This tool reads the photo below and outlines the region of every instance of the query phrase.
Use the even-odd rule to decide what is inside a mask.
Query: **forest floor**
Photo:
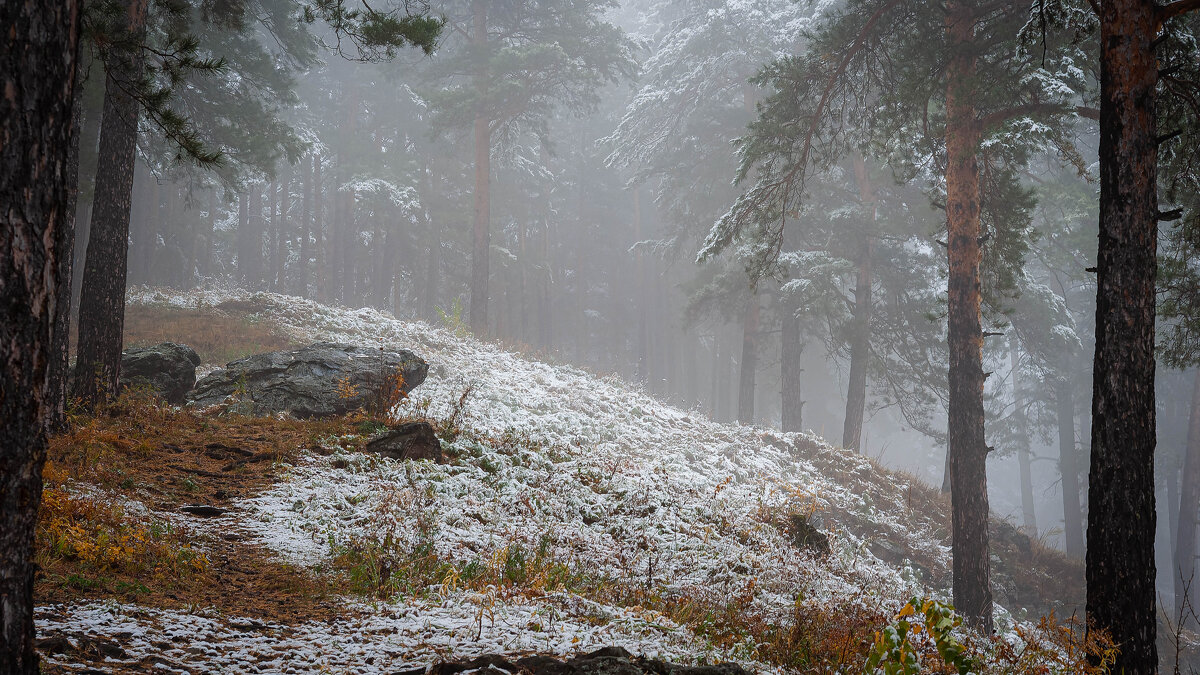
[[[443,439],[449,463],[399,462],[363,455],[357,448],[388,421],[357,415],[321,421],[245,417],[227,412],[181,410],[129,395],[52,440],[38,538],[37,621],[46,672],[389,672],[484,654],[573,654],[615,644],[637,654],[689,663],[736,662],[759,672],[830,672],[859,669],[874,636],[912,596],[945,598],[949,584],[948,503],[936,490],[808,435],[713,423],[700,413],[668,407],[618,379],[539,361],[469,338],[462,329],[397,320],[372,310],[348,310],[279,295],[237,292],[171,293],[149,289],[131,293],[125,343],[135,345],[171,340],[193,345],[209,369],[237,356],[323,339],[412,350],[430,362],[429,378],[396,411],[397,418],[430,420]],[[997,521],[993,526],[994,582],[1001,635],[1014,645],[1031,638],[1042,615],[1072,616],[1082,605],[1082,567]]]

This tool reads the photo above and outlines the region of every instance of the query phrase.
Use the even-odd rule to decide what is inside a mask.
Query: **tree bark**
[[[756,292],[751,289],[747,306],[743,315],[743,326],[742,355],[739,371],[739,389],[737,419],[740,424],[750,425],[754,423],[754,401],[757,367],[758,337],[760,313],[760,303]]]
[[[33,559],[34,534],[42,488],[41,472],[45,460],[47,416],[54,404],[48,381],[56,356],[52,349],[59,293],[60,256],[70,257],[71,251],[62,247],[62,232],[72,215],[68,208],[71,146],[74,142],[73,107],[77,82],[78,43],[81,19],[77,1],[0,2],[0,25],[8,26],[0,36],[0,167],[0,274],[0,442],[0,673],[35,675],[40,669],[34,646],[33,593],[35,566]]]
[[[949,365],[948,445],[951,481],[952,521],[953,597],[956,608],[970,624],[988,634],[992,632],[992,602],[988,550],[988,526],[989,510],[986,477],[987,449],[984,438],[983,388],[980,268],[980,186],[977,156],[982,130],[972,101],[976,75],[975,14],[962,0],[951,0],[947,5],[946,29],[951,50],[947,79],[946,170],[949,280],[948,285],[948,329]]]
[[[1083,520],[1079,479],[1078,453],[1076,446],[1074,422],[1075,408],[1072,385],[1068,379],[1061,378],[1056,381],[1055,389],[1059,442],[1059,466],[1064,509],[1064,551],[1071,558],[1082,559],[1084,555]]]
[[[86,408],[116,395],[120,373],[128,257],[128,240],[132,190],[135,169],[139,103],[125,91],[142,77],[144,57],[140,51],[130,55],[113,54],[107,66],[106,87],[89,244],[84,268],[79,317],[79,339],[72,394]],[[126,30],[138,36],[144,32],[148,0],[131,0],[127,10]]]
[[[475,83],[478,108],[474,122],[474,205],[471,294],[469,314],[470,327],[474,334],[481,337],[487,334],[488,318],[490,235],[490,121],[485,111],[483,102],[487,89],[486,59],[487,29],[487,1],[473,0],[472,5],[473,24],[472,33],[472,42],[481,61]]]
[[[1195,612],[1200,612],[1200,607],[1196,604],[1198,582],[1195,577],[1197,518],[1200,507],[1200,368],[1195,371],[1187,440],[1187,447],[1183,468],[1179,501],[1175,556],[1175,613],[1174,618],[1195,627]]]
[[[1155,373],[1154,340],[1157,221],[1156,93],[1157,69],[1153,40],[1159,29],[1158,6],[1152,0],[1106,0],[1100,4],[1101,46],[1099,243],[1097,265],[1096,341],[1093,372],[1092,434],[1086,569],[1088,627],[1106,631],[1121,649],[1110,671],[1130,675],[1152,674],[1157,670],[1154,539],[1156,524],[1153,462],[1155,445]]]
[[[1017,456],[1019,468],[1023,530],[1026,535],[1035,539],[1039,536],[1036,518],[1036,508],[1033,494],[1030,449],[1030,440],[1027,432],[1028,424],[1025,408],[1024,392],[1021,387],[1018,370],[1019,358],[1015,339],[1010,344],[1010,358],[1014,404],[1014,417],[1017,440]]]

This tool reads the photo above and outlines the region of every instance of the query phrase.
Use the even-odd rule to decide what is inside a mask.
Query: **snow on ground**
[[[690,663],[714,654],[698,646],[690,634],[665,618],[597,605],[574,595],[554,594],[539,599],[538,603],[497,600],[487,613],[455,599],[414,600],[387,606],[348,605],[349,618],[334,623],[316,622],[288,625],[218,615],[202,611],[189,613],[120,605],[109,602],[65,607],[56,605],[38,608],[37,631],[63,636],[78,643],[101,636],[118,638],[122,653],[110,653],[109,663],[151,672],[176,673],[389,673],[428,665],[445,658],[460,658],[486,654],[575,653],[612,645],[623,646],[632,653]],[[47,661],[66,665],[69,660],[49,655]]]
[[[895,611],[912,595],[928,594],[912,569],[885,565],[868,550],[862,529],[847,524],[863,523],[945,568],[950,558],[928,514],[913,514],[904,506],[904,483],[874,475],[867,490],[863,477],[875,470],[865,459],[828,446],[815,437],[712,422],[700,414],[667,406],[617,378],[595,376],[575,367],[542,363],[427,323],[403,321],[371,309],[350,310],[281,295],[235,291],[173,292],[144,289],[132,292],[130,302],[209,308],[230,300],[252,307],[300,341],[329,340],[412,350],[430,362],[429,377],[402,406],[400,414],[445,419],[469,384],[473,388],[462,409],[462,434],[446,449],[458,459],[449,465],[382,460],[356,453],[308,454],[287,480],[240,506],[247,511],[241,527],[294,563],[318,568],[336,547],[388,541],[410,546],[431,540],[439,557],[459,565],[486,564],[509,550],[537,551],[575,571],[629,585],[638,584],[687,597],[727,598],[750,592],[763,615],[783,621],[798,601],[826,606],[854,603]],[[371,632],[395,630],[398,658],[420,660],[422,655],[534,650],[571,654],[585,644],[626,644],[634,653],[748,659],[748,647],[718,654],[686,630],[657,620],[646,622],[614,607],[601,608],[614,618],[598,633],[579,634],[588,623],[571,614],[591,601],[563,594],[503,600],[480,638],[474,635],[479,594],[450,588],[436,602],[399,600],[351,624],[292,627],[300,645],[346,644],[346,649],[375,649]],[[779,524],[789,512],[810,515],[813,522],[826,522],[832,551],[822,556],[792,546]],[[56,610],[109,632],[136,619],[92,605]],[[232,629],[197,616],[146,612],[147,620],[191,623],[216,635]],[[530,618],[542,611],[563,615],[557,632],[529,630]],[[831,478],[814,466],[814,457],[827,457],[844,475]],[[419,630],[442,621],[463,630]]]

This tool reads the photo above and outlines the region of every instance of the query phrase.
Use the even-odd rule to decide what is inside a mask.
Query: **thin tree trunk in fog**
[[[474,122],[474,212],[471,263],[472,270],[469,321],[472,332],[481,337],[486,336],[488,325],[488,295],[490,243],[490,122],[480,102]],[[483,0],[472,0],[472,44],[479,51],[481,59],[486,58],[487,30],[487,3]],[[480,99],[484,97],[488,84],[486,71],[476,74],[476,94]]]
[[[1059,464],[1064,510],[1064,551],[1071,558],[1082,559],[1084,555],[1083,520],[1079,480],[1078,452],[1076,446],[1074,422],[1075,408],[1071,383],[1067,378],[1060,378],[1056,383],[1055,393],[1058,422],[1059,444]]]
[[[67,172],[65,178],[67,199],[64,213],[54,246],[57,263],[57,285],[55,289],[55,306],[53,324],[53,337],[50,345],[47,390],[47,429],[52,433],[62,432],[67,426],[66,413],[68,398],[68,388],[73,259],[74,255],[76,214],[78,201],[80,140],[83,112],[82,87],[76,87],[71,108],[70,140],[66,166]],[[73,76],[78,83],[79,77],[78,66]]]
[[[718,362],[719,374],[717,405],[718,413],[718,421],[726,422],[732,419],[732,407],[731,403],[732,389],[733,353],[735,338],[733,328],[722,326],[717,330],[725,332],[728,339],[723,341],[724,348],[721,352]]]
[[[709,399],[710,419],[714,421],[719,421],[719,406],[718,408],[720,385],[720,370],[719,366],[722,355],[721,348],[720,331],[718,327],[713,334],[713,343],[711,369],[711,380],[710,395]]]
[[[797,315],[799,308],[797,304],[788,298],[781,288],[778,298],[779,310],[781,321],[781,342],[780,347],[781,369],[780,373],[781,429],[785,432],[798,432],[803,430],[803,408],[804,404],[802,387],[803,381],[802,355],[805,346],[802,337],[800,321]],[[794,250],[798,246],[796,228],[788,228],[783,232],[784,244],[788,250]]]
[[[748,426],[754,422],[754,401],[757,360],[760,305],[758,295],[751,289],[748,303],[743,316],[743,330],[742,353],[739,375],[739,391],[737,421]]]
[[[542,259],[547,271],[543,277],[541,298],[539,304],[539,312],[541,319],[539,323],[541,330],[541,347],[548,351],[552,351],[555,337],[554,328],[554,316],[551,296],[551,292],[554,281],[552,269],[550,265],[551,239],[551,230],[548,217],[542,232]]]
[[[1095,354],[1093,372],[1092,434],[1086,562],[1088,626],[1107,631],[1121,649],[1110,671],[1138,675],[1157,673],[1155,570],[1154,540],[1156,528],[1154,483],[1155,417],[1155,373],[1154,340],[1157,222],[1158,218],[1155,91],[1158,75],[1153,42],[1164,17],[1153,0],[1107,0],[1100,4],[1101,83],[1099,128],[1100,185]]]
[[[854,155],[854,170],[861,203],[865,209],[870,208],[870,220],[865,219],[863,239],[859,254],[858,267],[854,292],[854,307],[851,320],[850,341],[850,363],[842,444],[844,448],[856,451],[861,451],[861,436],[865,410],[868,361],[870,357],[870,340],[872,305],[872,260],[874,253],[873,223],[875,216],[875,200],[866,165],[861,155]]]
[[[801,359],[804,345],[801,339],[800,323],[795,314],[797,307],[781,298],[782,329],[781,334],[781,397],[782,431],[787,432],[800,432],[803,427],[803,407],[805,402],[802,398],[802,374]]]
[[[949,279],[948,288],[949,405],[948,410],[948,441],[951,481],[953,585],[953,603],[969,624],[989,635],[992,631],[992,604],[988,548],[988,526],[989,510],[986,477],[987,448],[984,438],[983,388],[980,268],[980,186],[977,154],[982,131],[973,102],[976,72],[975,13],[964,0],[952,0],[947,4],[946,29],[951,51],[947,69],[946,132],[947,162],[946,171]]]
[[[850,363],[842,444],[844,448],[855,451],[861,451],[861,436],[865,410],[867,375],[869,355],[870,323],[872,304],[872,276],[871,261],[873,254],[873,241],[869,236],[864,243],[860,256],[854,292],[855,301],[851,321],[851,340]]]
[[[1019,378],[1019,358],[1015,338],[1010,343],[1010,359],[1014,400],[1014,418],[1017,438],[1017,455],[1019,470],[1024,534],[1037,539],[1038,531],[1036,519],[1036,510],[1033,493],[1030,448],[1030,440],[1028,434],[1028,423],[1026,415],[1024,395]]]
[[[360,282],[359,245],[359,232],[355,209],[356,193],[352,190],[345,190],[339,195],[342,203],[342,234],[343,240],[342,249],[343,259],[341,263],[343,270],[343,302],[349,306],[360,306],[362,302],[362,286]]]
[[[405,305],[406,298],[403,293],[404,271],[407,265],[400,263],[393,265],[389,264],[389,273],[392,278],[392,306],[393,316],[400,319],[403,314],[411,315],[413,310]],[[401,249],[402,245],[400,234],[394,231],[387,234],[391,244],[388,249],[392,252],[388,259],[397,261],[401,260]],[[416,284],[414,279],[411,285],[415,288]],[[394,267],[394,275],[390,270]]]
[[[519,314],[520,322],[518,338],[521,342],[528,344],[532,342],[532,338],[530,334],[530,319],[529,314],[527,270],[528,266],[526,241],[527,237],[527,224],[520,220],[517,224],[518,244],[518,253]]]
[[[636,292],[638,317],[636,326],[637,372],[638,379],[644,383],[648,382],[648,369],[649,363],[648,344],[649,340],[647,283],[644,256],[640,246],[636,253]],[[633,202],[634,241],[639,243],[643,239],[641,206],[640,201],[640,190],[635,187],[632,194]]]
[[[78,310],[82,289],[82,280],[86,257],[86,251],[90,236],[93,199],[85,199],[83,204],[77,203],[74,221],[74,247],[72,265],[71,293],[73,322],[78,325]],[[87,147],[94,150],[98,147],[102,116],[102,111],[89,110],[81,130],[80,147]],[[81,176],[78,180],[79,185],[92,185],[94,190],[96,164],[79,167]],[[80,91],[79,96],[84,96]]]
[[[51,352],[55,329],[59,255],[69,256],[59,231],[73,215],[65,207],[70,199],[65,178],[70,175],[69,158],[74,141],[72,107],[75,99],[80,9],[77,2],[31,2],[0,2],[0,26],[7,26],[0,51],[0,162],[0,310],[0,458],[0,673],[34,675],[40,671],[34,640],[34,535],[42,492],[42,470],[46,454],[46,420],[52,403],[46,382],[55,354]]]
[[[79,339],[73,385],[73,397],[80,399],[86,408],[116,395],[120,373],[128,257],[128,234],[136,151],[139,103],[124,91],[123,87],[142,78],[143,57],[140,51],[127,60],[116,56],[108,66],[91,229],[83,277],[79,318]],[[148,0],[131,0],[127,10],[126,28],[131,34],[139,35],[144,31]]]
[[[297,226],[297,233],[299,240],[299,250],[296,273],[296,283],[295,292],[304,297],[310,296],[308,290],[310,282],[310,260],[312,253],[311,233],[313,229],[312,205],[314,182],[314,158],[311,154],[304,157],[301,161],[301,211],[300,220]],[[322,300],[328,300],[327,294],[323,294]]]
[[[330,286],[333,273],[330,267],[333,263],[332,251],[333,227],[332,220],[328,225],[325,217],[323,172],[325,163],[320,153],[313,153],[311,159],[312,164],[310,177],[311,201],[311,213],[305,217],[305,237],[311,237],[309,248],[310,255],[315,257],[314,261],[305,260],[305,285],[302,290],[305,297],[323,296],[326,301],[333,297]]]
[[[277,179],[269,183],[268,198],[270,205],[269,227],[270,231],[268,241],[270,257],[269,268],[267,276],[267,287],[273,291],[279,291],[279,285],[282,254],[282,230],[280,226],[279,201],[281,181]]]
[[[436,317],[438,281],[440,264],[441,244],[440,230],[434,227],[433,232],[432,243],[426,263],[425,288],[423,314],[426,319],[431,321]]]
[[[249,199],[247,194],[239,194],[238,199],[238,227],[236,235],[237,247],[237,266],[238,280],[246,287],[249,276],[249,251]]]
[[[262,289],[263,273],[263,237],[265,232],[262,201],[263,189],[263,184],[256,184],[251,187],[249,205],[249,217],[248,221],[249,229],[247,240],[246,282],[247,288],[254,290]]]
[[[1191,598],[1187,606],[1200,613],[1200,607],[1196,602],[1198,595],[1196,586],[1199,582],[1195,577],[1197,517],[1200,510],[1200,368],[1195,372],[1188,429],[1187,445],[1183,468],[1179,501],[1175,555],[1176,572],[1174,576],[1175,596],[1175,612],[1173,619],[1187,618],[1184,614],[1184,599]],[[1191,623],[1194,628],[1195,622],[1193,616]]]
[[[127,265],[127,285],[135,285],[148,283],[148,265],[147,238],[144,233],[148,226],[147,224],[151,217],[149,211],[154,200],[150,194],[150,181],[145,175],[145,170],[135,166],[132,187],[130,216],[129,217],[127,254],[129,259]]]
[[[213,258],[216,210],[218,206],[218,189],[214,187],[210,193],[208,210],[203,222],[203,244],[198,259],[198,270],[201,278],[212,275],[212,264]]]

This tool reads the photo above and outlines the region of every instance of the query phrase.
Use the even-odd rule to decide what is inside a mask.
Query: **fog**
[[[432,49],[384,45],[280,2],[200,3],[196,9],[197,58],[223,61],[183,68],[175,82],[166,59],[149,77],[173,91],[162,107],[182,118],[178,126],[144,111],[139,123],[128,237],[128,287],[235,288],[297,296],[352,308],[369,307],[473,335],[527,356],[633,382],[663,401],[717,421],[814,434],[946,490],[948,428],[954,273],[946,252],[963,245],[948,227],[948,137],[955,100],[945,98],[946,61],[910,45],[892,55],[887,36],[853,46],[871,57],[820,56],[837,34],[822,31],[843,3],[781,0],[633,0],[609,3],[435,2],[405,8],[445,21]],[[1092,47],[1031,34],[1014,18],[1023,66],[1007,64],[972,102],[979,107],[974,286],[980,321],[987,495],[992,512],[1032,538],[1082,561],[1087,523],[1097,284],[1099,129],[1093,116],[1065,111],[1093,105],[1098,69],[1085,63]],[[1156,386],[1157,591],[1173,607],[1176,534],[1180,493],[1189,422],[1197,417],[1191,366],[1179,358],[1160,361]],[[84,50],[90,68],[82,99],[75,271],[98,264],[87,259],[106,95],[101,52]],[[1028,100],[1061,108],[986,121]],[[84,274],[75,274],[73,308],[87,303]],[[171,22],[151,9],[151,30],[168,37]],[[853,83],[822,89],[821,67]],[[1162,226],[1163,256],[1179,249]]]

